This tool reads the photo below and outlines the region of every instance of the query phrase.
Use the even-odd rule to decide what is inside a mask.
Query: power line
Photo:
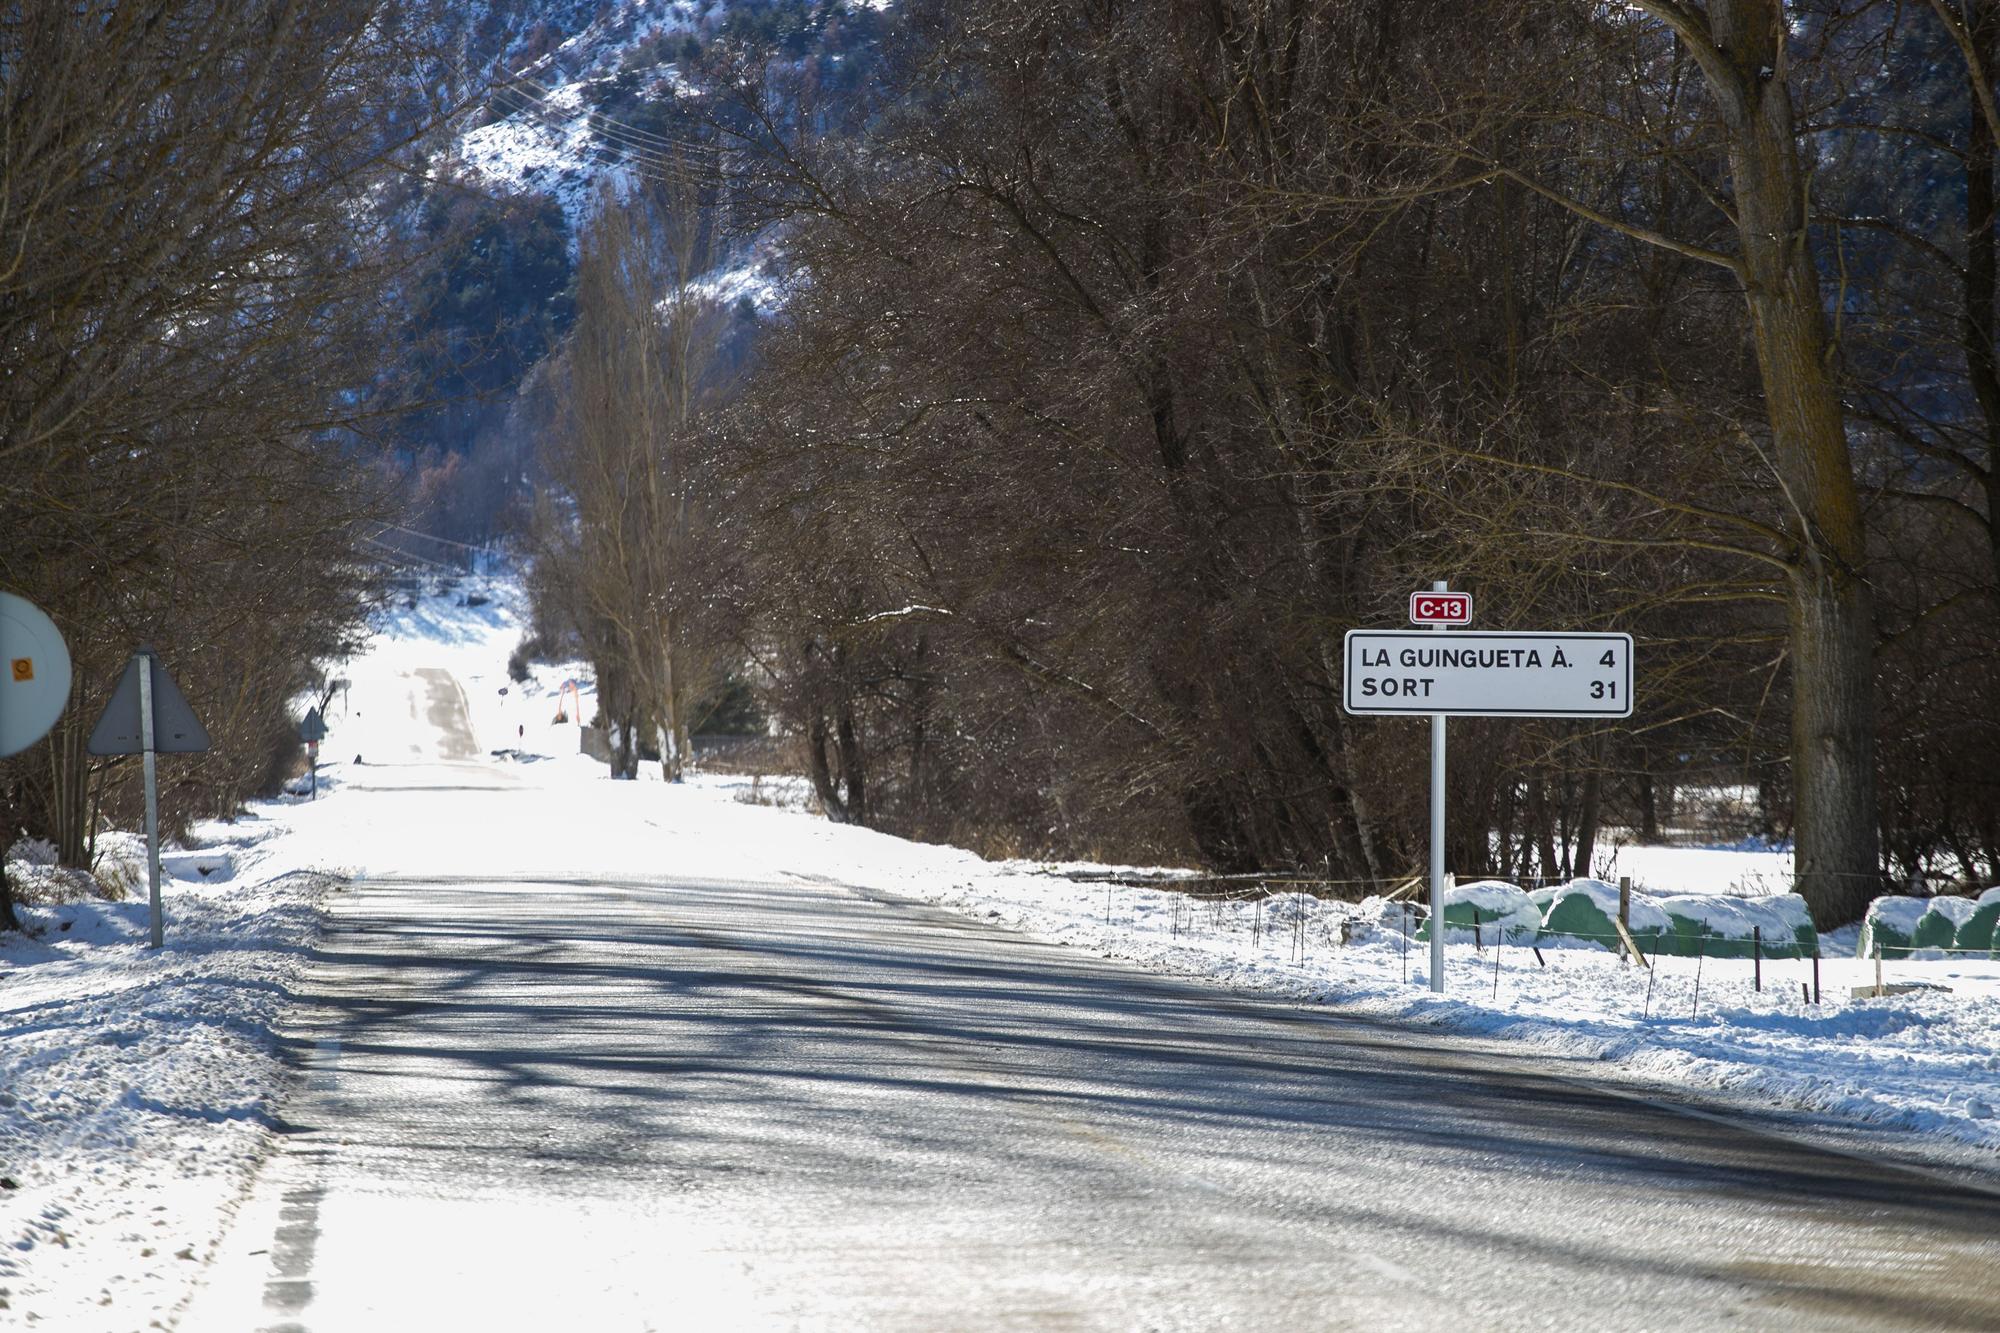
[[[716,183],[723,178],[718,167],[707,167],[668,157],[646,146],[631,143],[600,131],[599,136],[608,144],[629,154],[638,166],[648,169],[662,179],[685,185],[700,185]],[[546,126],[557,129],[561,124],[554,112],[518,90],[496,88],[496,92],[504,91],[518,101],[520,111],[537,117]]]
[[[728,151],[715,145],[658,134],[629,124],[597,110],[590,110],[586,124],[603,138],[635,153],[666,161],[675,161],[678,155],[715,159]],[[556,92],[531,80],[518,79],[511,83],[494,86],[494,92],[511,97],[518,108],[539,116],[546,123],[554,123],[561,114],[549,105]]]
[[[715,145],[675,137],[644,129],[616,119],[594,109],[591,113],[598,121],[612,126],[636,140],[649,141],[661,147],[713,155],[719,155],[728,150]],[[516,85],[525,85],[535,91],[544,102],[555,97],[558,91],[531,78],[520,76],[514,80]]]
[[[373,547],[382,555],[377,558],[387,557],[387,563],[399,562],[426,566],[461,576],[469,571],[465,567],[430,558],[386,543],[375,537],[365,536],[361,540],[366,544]]]
[[[376,558],[386,558],[386,562],[408,564],[427,564],[432,568],[440,568],[449,574],[464,574],[471,571],[462,564],[451,564],[445,560],[438,560],[381,540],[376,536],[362,536],[362,541],[380,552]],[[420,532],[412,532],[412,536],[425,536]],[[478,550],[478,546],[468,546],[468,550]],[[397,528],[407,533],[409,528]],[[444,540],[444,538],[432,538],[432,540]],[[463,542],[451,542],[458,545]]]
[[[719,153],[727,150],[695,140],[687,140],[630,124],[596,111],[595,115],[637,139],[650,140],[661,146],[686,148],[705,153]],[[524,74],[514,76],[511,83],[515,86],[524,86],[533,90],[544,100],[553,100],[562,91]]]
[[[384,523],[381,527],[381,532],[395,532],[425,540],[473,551],[483,551],[489,549],[485,545],[460,542],[418,530],[414,530],[400,525]]]

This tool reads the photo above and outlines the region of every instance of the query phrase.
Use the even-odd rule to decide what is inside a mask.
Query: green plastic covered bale
[[[1890,959],[1908,957],[1918,924],[1930,907],[1930,900],[1901,895],[1886,895],[1873,900],[1867,911],[1857,947],[1857,957],[1868,958],[1879,956]]]
[[[1754,908],[1763,918],[1763,957],[1768,958],[1810,958],[1818,951],[1819,941],[1809,908],[1802,896],[1795,894],[1769,896],[1754,900]]]
[[[1795,936],[1796,944],[1795,951],[1785,956],[1808,958],[1816,956],[1819,950],[1819,942],[1816,929],[1809,920]]]
[[[1527,893],[1510,883],[1488,880],[1453,886],[1446,890],[1443,911],[1449,943],[1493,943],[1503,931],[1506,941],[1515,944],[1533,944],[1539,936],[1542,916]],[[1430,924],[1427,920],[1417,933],[1418,940],[1429,940]]]
[[[1960,897],[1932,898],[1929,908],[1919,920],[1911,938],[1912,949],[1955,949],[1959,929],[1973,914],[1975,907],[1971,899]]]
[[[1673,924],[1656,942],[1656,952],[1662,955],[1693,958],[1698,954],[1711,955],[1716,951],[1707,947],[1697,923],[1685,918],[1670,918]]]
[[[1817,936],[1803,897],[1793,894],[1749,898],[1724,895],[1678,895],[1657,900],[1671,925],[1660,941],[1661,952],[1684,957],[1749,958],[1759,953],[1767,959],[1808,957],[1817,948]]]
[[[1548,907],[1543,923],[1543,936],[1553,941],[1571,939],[1599,944],[1616,952],[1621,944],[1615,925],[1618,902],[1618,888],[1603,881],[1580,879],[1556,891]],[[1658,941],[1670,924],[1651,896],[1634,892],[1628,901],[1628,927],[1638,948],[1649,956],[1658,951]]]
[[[2000,885],[1985,891],[1973,901],[1973,911],[1959,927],[1954,942],[1954,947],[1963,950],[1993,954],[2000,943],[1996,938],[1996,922],[2000,922]]]
[[[1749,958],[1752,953],[1751,941],[1717,932],[1704,917],[1686,915],[1676,911],[1670,904],[1666,909],[1673,926],[1665,951],[1682,957]]]

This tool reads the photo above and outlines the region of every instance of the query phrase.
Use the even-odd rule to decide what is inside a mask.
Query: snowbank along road
[[[182,1329],[1271,1329],[1509,1327],[2000,1328],[2000,1198],[1972,1184],[1861,1160],[1737,1122],[1590,1087],[1520,1053],[1220,995],[834,881],[810,838],[772,839],[769,814],[657,785],[589,784],[567,804],[504,763],[466,760],[452,689],[428,672],[409,712],[439,732],[412,760],[352,767],[330,807],[360,830],[388,819],[409,831],[393,864],[339,897],[298,1013],[306,1080],[286,1110],[282,1138]]]

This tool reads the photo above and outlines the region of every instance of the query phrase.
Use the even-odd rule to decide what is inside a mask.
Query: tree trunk
[[[1341,879],[1366,881],[1371,887],[1382,879],[1362,816],[1365,807],[1344,779],[1346,766],[1328,746],[1344,744],[1337,732],[1323,738],[1314,720],[1296,697],[1287,693],[1283,703],[1287,726],[1296,738],[1300,748],[1326,780],[1327,802],[1317,813],[1325,823],[1323,859],[1329,867],[1337,856]],[[1286,848],[1296,858],[1302,855],[1309,844],[1302,836]],[[1300,818],[1310,820],[1314,816],[1300,808]]]
[[[1996,278],[2000,278],[2000,255],[1996,255],[1994,204],[1996,147],[1990,125],[1980,109],[1980,76],[1968,69],[1968,127],[1965,166],[1966,203],[1965,208],[1966,262],[1963,277],[1963,318],[1961,334],[1969,381],[1980,414],[1985,444],[1984,482],[1986,491],[1989,556],[1994,569],[1996,595],[2000,595],[2000,357],[1996,357],[1995,326]],[[1990,0],[1966,0],[1964,19],[1989,76],[1999,21]]]
[[[1583,776],[1579,806],[1578,829],[1573,867],[1573,876],[1590,876],[1600,824],[1601,810],[1602,775],[1598,754],[1592,753],[1591,766]]]
[[[929,642],[928,634],[919,634],[913,655],[910,676],[910,710],[912,717],[908,773],[910,820],[912,829],[919,837],[928,832],[929,784],[927,741],[931,698],[931,684],[927,674]]]
[[[1640,840],[1642,844],[1655,844],[1661,840],[1658,805],[1656,799],[1656,790],[1654,778],[1650,772],[1639,774],[1637,786],[1637,802],[1640,821]]]
[[[1792,733],[1796,794],[1795,838],[1799,886],[1820,926],[1837,926],[1860,916],[1874,890],[1879,860],[1873,697],[1874,620],[1865,582],[1865,537],[1806,216],[1806,190],[1786,75],[1786,18],[1783,0],[1715,0],[1709,13],[1720,60],[1706,67],[1725,117],[1744,285],[1775,454],[1776,481],[1783,487],[1795,549],[1790,584],[1790,644],[1794,675]]]
[[[845,805],[852,823],[862,825],[868,824],[867,789],[862,748],[851,706],[844,702],[837,717],[836,734],[844,792]]]
[[[11,841],[11,832],[15,827],[14,808],[5,789],[0,787],[0,931],[20,931],[21,923],[16,913],[12,887],[6,873],[6,852]]]
[[[1574,865],[1571,859],[1572,845],[1570,819],[1574,789],[1573,775],[1565,769],[1562,774],[1558,799],[1554,804],[1554,820],[1556,827],[1555,848],[1558,857],[1556,878],[1567,881],[1574,873]]]
[[[660,653],[660,672],[663,684],[661,707],[664,716],[659,731],[660,762],[663,780],[673,784],[683,780],[686,762],[684,724],[679,696],[680,683],[677,679],[674,648],[675,632],[670,619],[662,629]]]
[[[40,820],[44,834],[55,844],[59,865],[87,870],[90,865],[90,781],[89,758],[85,751],[86,734],[81,716],[73,705],[46,738],[47,785],[35,784],[31,799],[40,794]],[[80,691],[72,690],[72,706]],[[32,820],[36,813],[32,805],[28,814]]]
[[[627,780],[636,779],[638,769],[637,736],[639,728],[636,718],[628,716],[613,722],[617,739],[614,751],[613,778]]]
[[[807,749],[809,776],[817,796],[830,821],[836,823],[853,822],[836,783],[828,753],[829,730],[823,713],[815,710],[808,730]]]
[[[1768,841],[1775,840],[1778,835],[1779,827],[1776,811],[1778,800],[1775,791],[1775,779],[1767,766],[1760,768],[1756,798],[1759,835]]]
[[[1537,875],[1547,881],[1557,875],[1557,861],[1553,835],[1553,821],[1546,796],[1546,783],[1543,775],[1537,774],[1528,779],[1527,790],[1528,822],[1538,858]]]
[[[1880,885],[1878,813],[1876,809],[1872,683],[1874,631],[1865,589],[1857,579],[1826,580],[1794,590],[1792,627],[1795,863],[1798,889],[1820,924],[1837,925],[1861,918]]]

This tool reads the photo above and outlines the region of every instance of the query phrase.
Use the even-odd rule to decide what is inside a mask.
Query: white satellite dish
[[[16,595],[0,591],[0,759],[21,752],[42,738],[60,717],[68,701],[72,677],[71,658],[61,634],[50,618],[32,603]]]

